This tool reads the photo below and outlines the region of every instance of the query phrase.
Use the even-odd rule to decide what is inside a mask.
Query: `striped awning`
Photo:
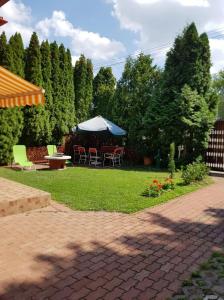
[[[44,95],[44,90],[39,87],[34,85],[9,71],[2,67],[0,67],[0,108],[20,106],[44,104],[45,100]]]

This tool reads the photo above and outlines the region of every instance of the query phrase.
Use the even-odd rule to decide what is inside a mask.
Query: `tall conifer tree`
[[[21,134],[23,126],[23,116],[21,112],[20,108],[14,107],[16,108],[0,108],[0,129],[1,127],[0,134],[0,164],[6,164],[13,161],[12,150],[13,146],[17,143]],[[7,39],[5,33],[3,32],[0,37],[0,65],[9,70],[14,72],[14,64],[12,52],[12,46],[7,43]]]
[[[22,140],[26,145],[31,146],[37,146],[46,144],[50,141],[51,137],[51,133],[49,119],[49,114],[43,105],[27,107],[24,110],[24,120],[25,118]],[[43,80],[41,66],[41,54],[40,50],[39,41],[36,33],[34,32],[31,37],[30,43],[27,49],[26,54],[26,60],[25,73],[26,79],[32,83],[38,85],[36,86],[43,87]]]
[[[10,44],[8,44],[5,32],[3,32],[0,36],[0,65],[5,68],[11,71],[13,71],[14,67],[13,62],[13,58],[12,49]]]
[[[23,78],[25,77],[24,69],[25,65],[25,60],[24,58],[25,52],[22,38],[20,33],[16,33],[10,37],[9,42],[10,45],[12,50],[13,68],[13,72]]]
[[[98,73],[95,77],[93,83],[93,102],[94,106],[93,111],[93,115],[101,115],[109,119],[113,116],[111,116],[112,104],[115,90],[116,80],[112,72],[112,68],[110,67],[101,67]]]
[[[173,141],[178,145],[185,145],[185,150],[186,158],[191,156],[193,158],[198,155],[202,148],[198,146],[198,142],[206,148],[206,142],[208,137],[208,133],[211,127],[215,117],[215,111],[217,102],[217,98],[211,90],[211,80],[210,69],[211,65],[210,50],[207,36],[205,33],[199,36],[195,24],[193,23],[184,29],[183,33],[176,38],[173,47],[167,54],[162,85],[162,90],[158,104],[161,108],[158,112],[158,117],[156,121],[161,131],[162,139],[167,146]],[[188,118],[189,114],[188,108],[192,110],[191,114],[198,117],[194,122]],[[196,104],[196,99],[203,104],[200,109]],[[184,106],[186,109],[186,115],[183,109]],[[185,100],[186,105],[182,104]],[[204,97],[204,101],[200,97]]]
[[[86,120],[89,116],[92,102],[93,92],[93,75],[92,64],[90,60],[86,59],[84,55],[81,55],[78,61],[76,62],[74,70],[74,82],[75,96],[75,100],[76,114],[78,122],[80,122]]]

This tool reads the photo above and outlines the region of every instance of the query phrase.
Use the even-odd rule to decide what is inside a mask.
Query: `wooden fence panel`
[[[214,170],[224,170],[224,121],[217,121],[214,128],[211,133],[210,135],[207,152],[206,153],[206,162],[209,167]]]

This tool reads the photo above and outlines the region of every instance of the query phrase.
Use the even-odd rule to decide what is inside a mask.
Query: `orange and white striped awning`
[[[44,95],[44,90],[37,86],[25,80],[9,71],[2,67],[0,67],[0,107],[5,108],[19,106],[33,105],[44,104],[45,100]]]

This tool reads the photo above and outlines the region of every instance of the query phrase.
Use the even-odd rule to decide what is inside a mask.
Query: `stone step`
[[[49,205],[51,200],[51,194],[44,191],[27,186],[7,179],[0,177],[0,217],[15,214],[21,213],[35,209],[38,209]]]

